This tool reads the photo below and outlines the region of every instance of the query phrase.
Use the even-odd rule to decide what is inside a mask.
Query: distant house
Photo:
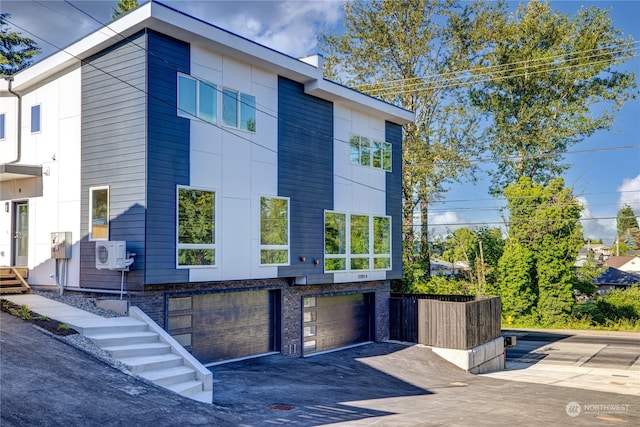
[[[593,284],[597,286],[596,293],[599,295],[603,295],[610,291],[618,289],[626,289],[634,285],[640,285],[640,275],[623,271],[609,266],[600,276],[593,280]]]
[[[466,263],[457,261],[453,263],[445,261],[440,259],[432,258],[430,266],[430,271],[432,276],[455,276],[469,270],[469,267]]]
[[[581,248],[575,261],[574,266],[579,268],[584,266],[584,264],[588,258],[590,253],[591,253],[599,266],[603,265],[604,262],[608,259],[611,254],[611,250],[610,246],[602,244],[586,244]]]
[[[640,273],[640,256],[634,255],[636,256],[613,256],[608,259],[606,263],[607,266],[626,272],[635,273]]]

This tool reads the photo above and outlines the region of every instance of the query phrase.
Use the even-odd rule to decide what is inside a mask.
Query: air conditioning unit
[[[126,241],[97,241],[95,251],[95,261],[96,269],[100,269],[119,270],[126,269],[127,265],[126,248]]]

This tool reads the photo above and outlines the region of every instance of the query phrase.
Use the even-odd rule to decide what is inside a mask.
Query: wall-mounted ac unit
[[[126,241],[96,241],[95,260],[96,269],[100,269],[121,270],[127,268],[126,257]]]

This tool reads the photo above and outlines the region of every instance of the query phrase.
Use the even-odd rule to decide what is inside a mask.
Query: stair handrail
[[[30,286],[22,276],[16,267],[11,267],[11,270],[12,272],[21,283],[23,288],[24,286],[28,292],[29,293],[31,292],[31,288]]]

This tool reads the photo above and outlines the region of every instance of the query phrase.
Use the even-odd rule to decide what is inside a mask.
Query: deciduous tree
[[[112,8],[111,17],[114,20],[125,14],[130,11],[138,7],[138,0],[119,0],[117,3],[115,8]]]
[[[405,271],[417,268],[428,272],[429,256],[427,217],[429,203],[441,195],[449,182],[465,178],[472,178],[475,164],[469,159],[478,152],[481,143],[478,118],[468,106],[467,93],[459,85],[451,84],[451,77],[466,70],[472,57],[486,44],[486,39],[491,36],[490,27],[486,23],[492,20],[498,4],[463,4],[456,0],[356,0],[345,3],[344,31],[340,34],[323,34],[320,39],[320,47],[325,55],[325,76],[415,112],[417,120],[404,128],[403,160],[403,211]],[[414,214],[420,212],[420,226],[414,229]]]
[[[563,162],[563,155],[568,148],[599,130],[608,129],[613,123],[614,113],[627,101],[637,95],[636,73],[619,70],[616,66],[632,58],[637,49],[631,36],[627,37],[614,27],[608,11],[595,7],[583,8],[572,18],[554,10],[549,2],[534,0],[521,4],[514,14],[493,21],[493,40],[487,47],[485,55],[476,59],[473,69],[477,82],[473,88],[471,97],[474,106],[482,110],[488,123],[487,132],[490,142],[489,149],[497,167],[493,174],[492,192],[497,195],[509,184],[524,176],[531,178],[533,182],[544,184],[561,175],[569,166]]]

